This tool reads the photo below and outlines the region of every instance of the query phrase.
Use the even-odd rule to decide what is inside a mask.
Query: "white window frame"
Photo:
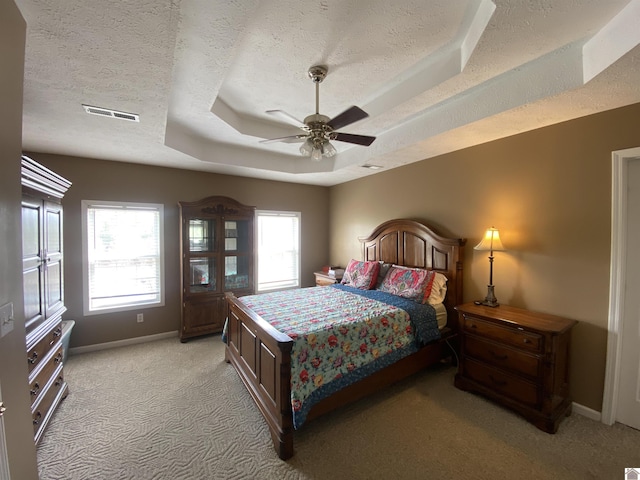
[[[143,308],[160,307],[165,305],[165,296],[164,233],[164,204],[109,201],[89,200],[81,200],[81,206],[82,228],[82,258],[83,280],[83,313],[85,316],[125,311],[136,310]],[[159,299],[151,301],[143,301],[124,303],[113,307],[91,308],[89,285],[89,271],[90,267],[89,263],[88,224],[88,212],[91,207],[101,207],[119,209],[153,210],[159,213],[158,233],[160,272],[159,284],[160,290]]]
[[[301,284],[301,233],[302,229],[301,212],[290,211],[256,210],[255,233],[256,242],[255,243],[255,254],[256,290],[258,293],[289,289],[295,288],[299,288]],[[297,250],[298,256],[296,278],[294,282],[269,288],[262,288],[259,281],[260,277],[260,230],[259,228],[261,216],[272,216],[295,217],[298,219],[298,227]]]

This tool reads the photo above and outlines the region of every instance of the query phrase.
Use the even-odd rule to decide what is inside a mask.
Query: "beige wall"
[[[14,329],[0,340],[0,385],[2,392],[2,400],[7,408],[4,418],[10,472],[13,479],[34,480],[38,478],[30,403],[25,344],[25,329],[22,282],[21,207],[20,161],[22,129],[22,107],[24,55],[26,25],[14,2],[0,2],[0,63],[3,69],[0,79],[0,162],[1,169],[0,180],[0,306],[13,302],[14,314]]]
[[[255,206],[259,209],[298,211],[302,212],[302,258],[301,271],[303,286],[311,286],[314,281],[313,271],[327,263],[329,255],[328,238],[329,188],[277,182],[183,170],[26,152],[29,156],[70,180],[73,184],[64,199],[65,301],[68,310],[63,318],[76,320],[76,324],[71,337],[71,348],[178,330],[180,318],[179,265],[179,220],[178,201],[192,201],[213,195],[229,196],[244,204]],[[163,203],[165,211],[165,251],[166,293],[165,306],[118,313],[84,316],[82,307],[81,220],[80,215],[81,199]],[[136,313],[144,313],[145,322],[136,323]]]
[[[368,234],[372,228],[383,221],[394,218],[412,218],[429,222],[446,235],[467,238],[464,267],[464,297],[466,302],[484,298],[488,281],[488,261],[486,253],[473,250],[487,227],[497,227],[507,251],[495,253],[494,280],[498,302],[572,318],[580,321],[573,333],[571,378],[573,400],[597,411],[601,411],[606,354],[610,249],[611,195],[611,151],[640,146],[640,104],[540,129],[423,161],[331,188],[331,262],[341,264],[361,256],[357,237]]]

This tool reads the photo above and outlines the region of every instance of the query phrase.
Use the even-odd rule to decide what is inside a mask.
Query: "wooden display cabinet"
[[[236,296],[240,296],[254,293],[254,227],[255,207],[244,205],[231,198],[220,196],[211,196],[195,202],[179,202],[181,233],[181,294],[182,306],[180,340],[184,342],[189,338],[222,331],[226,315],[225,292],[233,292]]]

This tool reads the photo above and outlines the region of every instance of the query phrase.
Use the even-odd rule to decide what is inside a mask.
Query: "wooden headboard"
[[[462,291],[463,247],[467,240],[459,238],[448,238],[438,235],[427,225],[409,219],[395,219],[383,223],[374,229],[369,236],[359,238],[363,248],[363,259],[367,261],[376,260],[403,266],[421,268],[438,271],[448,278],[445,302],[449,318],[456,319],[457,313],[453,308],[463,302]]]

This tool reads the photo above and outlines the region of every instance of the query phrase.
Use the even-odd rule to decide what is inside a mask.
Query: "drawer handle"
[[[39,424],[42,417],[42,415],[40,411],[38,411],[34,419],[33,418],[33,423],[34,425],[38,425]]]
[[[499,386],[504,386],[508,383],[507,382],[503,380],[499,380],[495,379],[492,375],[489,375],[490,380],[496,385]]]
[[[62,329],[63,328],[59,327],[53,332],[53,336],[56,337],[60,337],[62,334]]]
[[[34,385],[34,388],[30,390],[30,394],[34,397],[35,397],[39,394],[40,388],[39,383],[36,382]]]
[[[55,383],[55,387],[58,387],[63,384],[63,377],[61,376],[59,376]]]
[[[470,323],[469,326],[469,328],[476,329],[477,327],[477,325],[473,323]]]
[[[508,356],[506,354],[500,355],[491,350],[490,351],[490,352],[493,358],[497,360],[503,360],[501,361],[507,360]]]
[[[528,338],[524,338],[523,341],[526,344],[530,344],[533,342]]]
[[[58,353],[54,359],[55,364],[56,363],[60,363],[62,360],[62,353]]]
[[[31,364],[35,364],[38,358],[38,353],[34,351],[28,359],[28,362]]]

